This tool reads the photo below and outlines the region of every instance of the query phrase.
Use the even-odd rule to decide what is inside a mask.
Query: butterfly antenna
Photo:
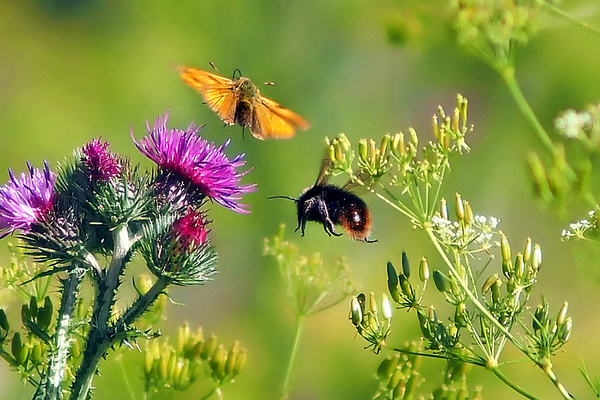
[[[212,62],[209,62],[210,65],[214,70],[218,72],[218,69],[215,64],[211,61]]]
[[[232,78],[232,80],[236,80],[236,73],[240,76],[238,77],[242,77],[242,74],[240,70],[236,68],[233,73]]]
[[[281,198],[290,200],[295,202],[299,201],[297,199],[289,196],[280,195],[282,196],[271,196],[266,199],[272,199]]]

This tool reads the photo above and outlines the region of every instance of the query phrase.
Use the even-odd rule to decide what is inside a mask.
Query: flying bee
[[[286,196],[272,196],[268,198],[283,198],[295,201],[297,208],[298,225],[295,231],[301,230],[301,235],[305,236],[305,228],[307,221],[314,221],[322,224],[325,231],[329,236],[342,236],[342,233],[335,232],[335,225],[341,225],[351,239],[372,243],[378,240],[368,240],[372,224],[370,212],[365,202],[360,198],[348,190],[351,185],[351,181],[342,187],[327,184],[327,171],[331,163],[327,157],[323,162],[319,176],[314,185],[301,193],[298,198]]]
[[[304,130],[308,129],[309,124],[305,119],[274,101],[261,95],[259,88],[249,79],[242,76],[239,70],[235,70],[232,79],[191,67],[179,67],[178,71],[183,81],[202,95],[206,104],[228,125],[238,124],[244,128],[248,128],[254,137],[260,140],[269,139],[288,139],[294,136],[296,129]]]

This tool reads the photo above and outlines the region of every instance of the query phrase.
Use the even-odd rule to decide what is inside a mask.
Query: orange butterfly
[[[306,130],[310,125],[305,119],[274,101],[261,95],[260,91],[256,85],[249,79],[241,76],[235,79],[235,71],[233,80],[222,76],[191,67],[180,67],[178,71],[183,81],[188,85],[201,93],[206,103],[226,124],[231,125],[237,123],[244,128],[248,128],[254,137],[260,140],[269,139],[287,139],[294,136],[296,129]]]

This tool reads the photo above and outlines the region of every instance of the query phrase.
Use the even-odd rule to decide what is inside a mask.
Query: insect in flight
[[[307,221],[313,221],[321,223],[327,235],[343,236],[335,231],[334,225],[341,225],[346,232],[352,239],[372,243],[378,241],[369,239],[372,222],[370,212],[365,202],[356,195],[349,191],[350,182],[342,187],[327,184],[327,171],[331,163],[327,157],[323,162],[319,176],[314,185],[302,192],[298,198],[286,196],[272,196],[268,198],[284,198],[294,201],[297,206],[298,225],[295,231],[301,230],[301,235],[305,236],[305,228]]]
[[[228,125],[238,124],[244,128],[248,128],[254,137],[260,140],[269,139],[288,139],[294,136],[296,130],[307,130],[310,124],[302,117],[272,100],[261,95],[260,90],[250,79],[243,77],[238,69],[234,70],[233,79],[228,78],[192,67],[179,67],[178,71],[183,81],[202,95],[206,104]]]

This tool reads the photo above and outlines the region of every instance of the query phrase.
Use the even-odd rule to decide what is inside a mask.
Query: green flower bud
[[[562,325],[561,326],[559,331],[558,338],[563,344],[567,342],[570,336],[572,329],[572,319],[573,318],[570,317],[566,318],[564,324]]]
[[[534,247],[532,258],[532,267],[533,267],[536,274],[539,270],[541,266],[542,260],[542,254],[540,246],[537,243]]]
[[[364,162],[366,163],[368,161],[367,154],[367,142],[365,138],[359,140],[358,145],[359,159]]]
[[[179,354],[183,354],[184,352],[184,348],[188,341],[190,337],[190,331],[189,324],[188,322],[184,322],[184,324],[178,329],[176,342],[175,351]]]
[[[363,316],[367,314],[366,305],[365,306],[366,300],[366,295],[365,297],[364,293],[360,293],[357,297],[358,303],[362,312]]]
[[[410,300],[414,299],[414,295],[412,287],[408,279],[404,274],[400,274],[399,277],[399,282],[401,290],[404,296]]]
[[[466,307],[465,303],[461,302],[462,303],[459,303],[455,310],[454,319],[454,321],[458,327],[466,327],[468,322],[467,308]]]
[[[449,220],[449,216],[448,212],[447,203],[445,199],[446,198],[441,198],[440,205],[440,215],[443,219],[448,220]]]
[[[0,309],[0,329],[4,331],[8,331],[10,327],[7,317],[4,310],[2,309]],[[2,335],[0,332],[0,337],[2,337]]]
[[[225,376],[232,376],[235,364],[236,364],[237,360],[241,347],[239,341],[235,341],[234,343],[228,352],[225,364],[224,369]]]
[[[404,275],[408,278],[410,278],[410,272],[411,274],[409,262],[407,255],[405,251],[403,251],[401,261],[402,259],[402,270]]]
[[[351,318],[350,318],[352,322],[355,326],[359,326],[361,324],[363,317],[362,311],[358,300],[356,296],[352,296],[351,301]]]
[[[369,309],[373,314],[377,314],[378,310],[378,307],[375,295],[373,292],[370,292],[369,301]]]
[[[463,200],[463,204],[465,212],[465,222],[470,225],[471,224],[473,223],[474,219],[474,217],[472,209],[468,201],[467,200]]]
[[[421,280],[421,281],[426,282],[429,280],[430,271],[429,270],[428,263],[425,257],[422,257],[422,258],[419,265],[419,276]]]
[[[385,319],[389,322],[391,321],[392,315],[393,313],[391,303],[388,296],[384,293],[382,295],[382,313]]]
[[[500,242],[501,246],[502,264],[503,273],[506,278],[510,278],[512,274],[512,270],[511,265],[512,263],[510,246],[508,241],[505,235],[500,231],[501,238]]]
[[[502,281],[499,279],[494,282],[494,283],[491,288],[492,298],[492,303],[496,305],[500,304],[501,298],[501,289]]]
[[[400,302],[399,290],[398,285],[398,276],[396,271],[392,263],[388,261],[387,263],[388,289],[392,298],[396,302]]]
[[[411,137],[411,141],[414,146],[414,147],[418,147],[419,140],[418,135],[415,129],[411,127],[410,129],[409,127],[409,133]]]
[[[523,257],[521,253],[517,253],[514,266],[515,276],[518,281],[522,281],[521,280],[525,274],[525,265],[523,261]]]
[[[219,344],[217,348],[213,357],[209,361],[209,365],[212,372],[211,376],[215,380],[219,382],[225,378],[225,373],[224,369],[226,361],[227,356],[227,352],[224,348],[223,344]]]
[[[49,328],[52,318],[53,310],[53,306],[50,297],[46,296],[44,300],[44,306],[38,310],[37,319],[37,323],[40,328],[45,331]]]
[[[446,277],[438,270],[434,270],[433,273],[433,279],[436,287],[438,291],[442,292],[440,293],[445,293],[447,289],[448,281]]]
[[[154,363],[154,358],[151,350],[150,349],[151,344],[147,344],[146,347],[144,357],[144,373],[147,377],[151,375]]]
[[[171,358],[171,352],[166,351],[161,353],[161,357],[158,359],[159,363],[158,368],[158,376],[159,380],[164,381],[168,380],[169,374],[169,362]]]
[[[437,312],[436,311],[434,305],[430,306],[428,314],[429,320],[433,322],[437,322],[438,320]]]
[[[532,254],[533,249],[532,248],[532,242],[530,237],[528,237],[526,241],[525,247],[523,253],[523,259],[524,263],[528,264],[530,262]]]
[[[21,307],[21,319],[23,324],[26,325],[27,325],[27,321],[29,321],[31,320],[31,316],[30,312],[29,307],[27,304],[23,304]]]
[[[379,365],[376,372],[377,375],[380,380],[385,380],[390,379],[392,374],[397,368],[399,360],[399,356],[396,356],[384,359]]]
[[[458,192],[455,194],[456,206],[456,211],[457,219],[463,223],[465,219],[465,215],[464,204],[462,200],[461,196]]]
[[[398,386],[405,377],[405,375],[402,370],[398,369],[396,369],[393,373],[388,383],[387,388],[391,390]]]
[[[487,293],[491,288],[494,283],[498,280],[498,276],[495,272],[494,274],[488,277],[484,283],[482,287],[482,294],[487,294]]]
[[[173,379],[175,388],[179,388],[184,389],[188,387],[190,383],[190,362],[186,359],[182,359],[178,364]]]
[[[534,313],[534,317],[532,323],[533,328],[535,332],[539,331],[541,329],[547,324],[548,316],[548,312],[546,307],[539,304]]]
[[[204,360],[206,360],[212,358],[217,347],[217,336],[213,333],[206,342],[200,354],[200,358]]]
[[[29,358],[34,364],[37,364],[41,362],[42,358],[43,351],[41,343],[36,341],[33,345],[31,351]]]
[[[567,317],[568,307],[569,303],[565,301],[559,312],[557,317],[556,322],[558,326],[562,326],[565,322]]]
[[[440,132],[437,115],[434,115],[432,119],[432,126],[435,139],[440,143],[441,143],[440,136]]]
[[[460,112],[459,108],[455,108],[453,113],[452,120],[452,130],[457,133],[460,132],[460,128],[459,124],[460,118]]]
[[[245,365],[247,358],[247,350],[243,347],[239,352],[234,365],[232,373],[234,376],[238,374],[242,370]]]
[[[14,358],[17,359],[21,353],[21,349],[23,348],[23,344],[22,342],[21,335],[19,332],[15,332],[13,336],[11,343],[11,352]]]

